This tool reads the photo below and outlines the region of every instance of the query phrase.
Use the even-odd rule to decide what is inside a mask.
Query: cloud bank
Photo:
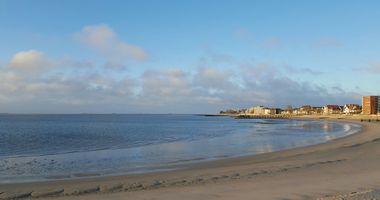
[[[120,78],[116,78],[109,74],[91,70],[84,73],[67,73],[67,66],[58,61],[53,62],[43,52],[35,50],[17,52],[0,70],[0,109],[4,112],[81,113],[170,113],[199,113],[216,112],[220,109],[246,107],[254,105],[263,105],[283,107],[287,105],[301,105],[306,104],[323,105],[327,103],[350,103],[359,101],[361,95],[351,92],[347,92],[340,88],[328,87],[294,80],[285,73],[283,69],[270,64],[232,62],[228,60],[231,68],[219,68],[218,64],[212,65],[214,61],[212,56],[202,58],[207,60],[207,66],[200,64],[194,70],[188,71],[178,68],[167,68],[152,70],[146,70],[136,77],[131,77],[126,73]],[[82,62],[70,62],[71,65],[76,64],[81,66]]]
[[[317,85],[307,81],[300,81],[297,76],[308,75],[319,75],[324,74],[305,67],[279,66],[269,63],[244,62],[230,55],[212,54],[202,56],[196,64],[190,68],[172,67],[153,69],[144,69],[134,73],[129,70],[121,70],[117,71],[109,70],[110,66],[122,68],[127,63],[133,61],[144,61],[148,59],[148,55],[142,47],[130,44],[124,41],[107,25],[86,26],[74,35],[79,41],[102,56],[106,64],[72,58],[52,58],[43,51],[33,49],[17,52],[0,66],[0,112],[31,113],[210,113],[229,108],[243,108],[255,105],[263,105],[277,107],[284,107],[288,105],[299,106],[304,104],[323,105],[330,103],[335,103],[339,104],[360,102],[360,94],[335,86]],[[278,47],[280,43],[276,40],[272,40],[267,44],[272,47]],[[378,63],[372,65],[373,70],[378,70]]]

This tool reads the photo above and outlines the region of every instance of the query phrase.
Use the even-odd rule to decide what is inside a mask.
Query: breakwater
[[[233,116],[237,119],[288,119],[292,117],[289,115],[236,115],[238,116]]]

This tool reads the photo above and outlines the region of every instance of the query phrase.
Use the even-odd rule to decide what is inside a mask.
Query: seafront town
[[[225,115],[239,115],[270,116],[283,116],[296,115],[294,116],[303,115],[343,115],[341,114],[350,115],[380,115],[380,96],[362,96],[362,105],[356,104],[334,105],[316,106],[308,105],[304,105],[300,107],[293,108],[292,106],[288,106],[285,108],[272,108],[261,106],[255,106],[250,108],[240,109],[228,109],[219,113]]]

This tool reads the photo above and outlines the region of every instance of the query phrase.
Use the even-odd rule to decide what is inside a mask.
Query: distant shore
[[[347,121],[361,124],[364,128],[361,132],[342,138],[337,139],[321,144],[276,152],[227,159],[192,165],[180,170],[167,172],[160,172],[136,175],[104,177],[83,179],[0,185],[0,199],[24,198],[63,199],[172,199],[186,200],[191,199],[253,199],[300,199],[315,199],[320,197],[333,198],[339,193],[349,193],[355,191],[366,191],[372,189],[380,188],[380,183],[378,179],[380,172],[380,124],[374,120],[370,121],[362,116],[308,116],[296,116],[301,119]]]
[[[341,119],[360,120],[370,120],[368,119],[374,120],[379,119],[380,121],[380,115],[369,115],[355,114],[351,115],[343,114],[332,114],[326,115],[322,114],[304,115],[298,115],[282,114],[266,115],[246,114],[232,114],[225,113],[221,114],[197,114],[201,116],[212,117],[228,117],[226,116],[232,117],[253,118],[261,118],[259,117],[266,118],[285,118],[283,117],[290,118],[300,118],[321,119]]]

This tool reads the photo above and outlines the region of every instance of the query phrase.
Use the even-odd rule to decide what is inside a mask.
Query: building
[[[262,115],[273,115],[282,113],[280,108],[269,108],[262,106],[256,106],[244,110],[244,112],[240,112],[245,114]]]
[[[281,114],[283,110],[280,108],[275,108],[275,112],[277,112],[274,114]]]
[[[297,115],[310,115],[312,110],[312,106],[308,105],[305,105],[299,108],[294,109],[293,113]]]
[[[267,115],[275,115],[276,113],[276,109],[274,108],[264,108],[264,114]]]
[[[328,105],[324,106],[324,108],[323,113],[326,114],[341,114],[343,110],[343,107],[338,105]]]
[[[292,113],[294,115],[301,115],[301,113],[300,108],[293,108]]]
[[[252,108],[249,108],[245,110],[245,114],[254,114],[254,107],[250,107]]]
[[[359,106],[361,105],[355,104],[345,104],[343,109],[343,113],[348,114],[360,114],[362,111],[361,107]]]
[[[362,114],[369,115],[374,114],[378,114],[380,111],[379,100],[379,96],[363,96],[362,99]]]
[[[299,109],[300,113],[298,114],[306,115],[310,115],[311,113],[312,107],[309,105],[305,105],[303,106]]]
[[[265,107],[263,106],[257,106],[253,107],[253,108],[255,116],[256,115],[264,115],[265,113]]]
[[[282,110],[280,114],[285,115],[292,115],[293,114],[293,110],[285,109],[287,110]]]
[[[246,114],[248,109],[242,108],[244,109],[240,109],[238,110],[239,114]]]
[[[319,115],[323,114],[324,110],[324,108],[322,107],[312,107],[311,114],[314,115]]]

